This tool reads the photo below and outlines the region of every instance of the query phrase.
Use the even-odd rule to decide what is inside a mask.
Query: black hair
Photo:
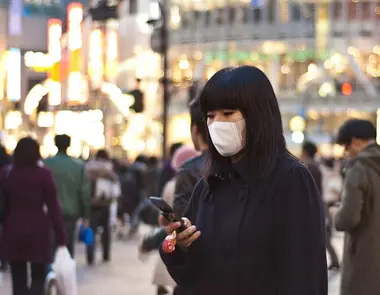
[[[158,165],[159,161],[157,157],[153,156],[150,156],[147,160],[147,161],[149,165],[149,166],[153,167]]]
[[[70,136],[66,135],[67,134],[64,134],[60,135],[56,135],[55,138],[55,144],[59,151],[65,151],[69,148],[71,144],[71,140]]]
[[[309,157],[314,158],[317,153],[318,149],[315,143],[308,141],[307,141],[303,143],[302,147],[302,151],[308,155]]]
[[[234,68],[226,68],[219,71],[206,83],[200,96],[200,102],[202,111],[206,120],[208,111],[227,109],[236,110],[240,110],[246,122],[246,137],[245,158],[252,171],[254,178],[258,179],[267,177],[274,167],[278,154],[286,152],[285,142],[283,134],[282,121],[281,115],[277,99],[272,86],[268,78],[261,70],[256,67],[250,66],[242,66]],[[208,175],[220,172],[225,172],[230,169],[230,160],[220,155],[213,144],[209,134],[209,146]]]
[[[34,139],[30,137],[25,137],[20,140],[15,148],[13,158],[15,165],[30,166],[32,166],[37,165],[38,161],[41,159],[40,148],[38,142]]]
[[[109,154],[106,150],[102,149],[102,150],[97,151],[96,155],[96,159],[109,160],[110,160],[110,158]]]
[[[191,127],[196,126],[201,136],[203,141],[206,143],[208,142],[207,127],[207,123],[203,114],[202,111],[200,103],[199,96],[191,101],[189,105],[189,109],[191,121]]]
[[[333,169],[335,164],[335,159],[332,157],[327,158],[323,159],[323,164],[327,167],[331,169]]]
[[[376,139],[376,129],[374,125],[370,121],[366,120],[358,119],[350,119],[343,124],[340,128],[338,132],[336,140],[337,144],[344,145],[350,145],[353,139],[355,138],[363,140],[367,140]]]
[[[135,160],[136,164],[137,162],[147,164],[148,160],[146,156],[144,155],[138,155]]]
[[[175,143],[171,145],[170,150],[170,157],[172,158],[177,150],[184,145],[183,144],[183,143],[178,142],[180,143]]]

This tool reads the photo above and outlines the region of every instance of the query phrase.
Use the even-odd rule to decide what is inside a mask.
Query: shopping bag
[[[85,244],[87,246],[92,246],[94,243],[94,233],[92,229],[91,228],[84,225],[81,225],[79,229],[79,240]]]
[[[76,262],[71,257],[70,253],[66,247],[61,247],[57,249],[53,265],[53,269],[56,275],[57,286],[59,291],[61,295],[77,295],[77,289],[76,266]]]

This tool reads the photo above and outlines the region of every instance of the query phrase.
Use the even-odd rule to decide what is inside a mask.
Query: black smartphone
[[[180,232],[186,229],[184,226],[184,221],[176,216],[171,206],[165,202],[162,198],[158,197],[151,197],[149,198],[153,205],[157,207],[161,212],[161,215],[170,222],[181,222],[181,226],[175,231]]]

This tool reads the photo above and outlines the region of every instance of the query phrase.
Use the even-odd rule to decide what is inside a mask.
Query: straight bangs
[[[236,91],[236,81],[233,81],[234,75],[232,75],[234,68],[225,68],[217,73],[207,82],[202,91],[199,98],[202,112],[206,117],[208,112],[212,111],[228,109],[229,110],[234,110],[241,109],[242,104],[239,98],[239,92]]]
[[[200,103],[203,114],[206,118],[209,111],[224,110],[239,110],[242,114],[246,123],[246,146],[242,152],[251,170],[252,175],[256,179],[262,179],[268,176],[272,170],[279,154],[283,154],[286,150],[283,134],[281,114],[276,96],[272,86],[268,78],[260,69],[250,66],[243,66],[235,68],[225,68],[216,73],[206,84],[200,96]],[[230,158],[222,156],[218,153],[213,143],[209,134],[209,157],[207,167],[207,175],[222,173],[228,172],[231,168]]]

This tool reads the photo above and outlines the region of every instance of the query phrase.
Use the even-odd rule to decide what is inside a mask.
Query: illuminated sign
[[[21,35],[22,31],[22,24],[23,4],[23,0],[12,0],[9,2],[8,15],[8,32],[9,36],[17,36]]]
[[[15,102],[19,101],[21,97],[21,65],[22,61],[21,53],[20,49],[16,48],[11,48],[7,54],[7,96],[10,101]]]
[[[40,52],[35,52],[29,51],[25,53],[24,58],[24,62],[25,66],[32,69],[37,72],[47,72],[52,69],[53,63],[51,57],[47,54]]]
[[[68,47],[70,51],[74,51],[82,48],[82,28],[83,12],[83,8],[82,4],[78,3],[71,3],[68,7]]]
[[[118,35],[116,31],[111,31],[107,32],[107,48],[106,55],[107,61],[106,66],[106,77],[108,81],[111,81],[115,79],[117,75],[118,59]]]
[[[62,26],[62,22],[58,19],[50,19],[48,23],[48,53],[54,63],[60,61],[61,59],[61,48]]]
[[[48,23],[48,57],[51,62],[51,69],[49,72],[50,83],[49,84],[50,88],[48,99],[50,105],[55,106],[61,104],[61,86],[60,79],[61,81],[60,73],[61,69],[60,64],[62,57],[62,48],[61,44],[62,30],[62,24],[61,20],[57,19],[50,19]]]
[[[101,30],[96,29],[91,32],[90,36],[89,45],[89,56],[88,71],[92,84],[95,88],[100,87],[103,77],[104,70],[103,69],[103,35]]]
[[[67,97],[69,102],[85,102],[87,99],[86,91],[83,90],[86,88],[86,82],[81,73],[82,67],[82,52],[81,52],[83,41],[82,31],[83,13],[83,5],[80,3],[71,3],[68,7],[68,39],[69,59],[69,63],[68,86]]]

